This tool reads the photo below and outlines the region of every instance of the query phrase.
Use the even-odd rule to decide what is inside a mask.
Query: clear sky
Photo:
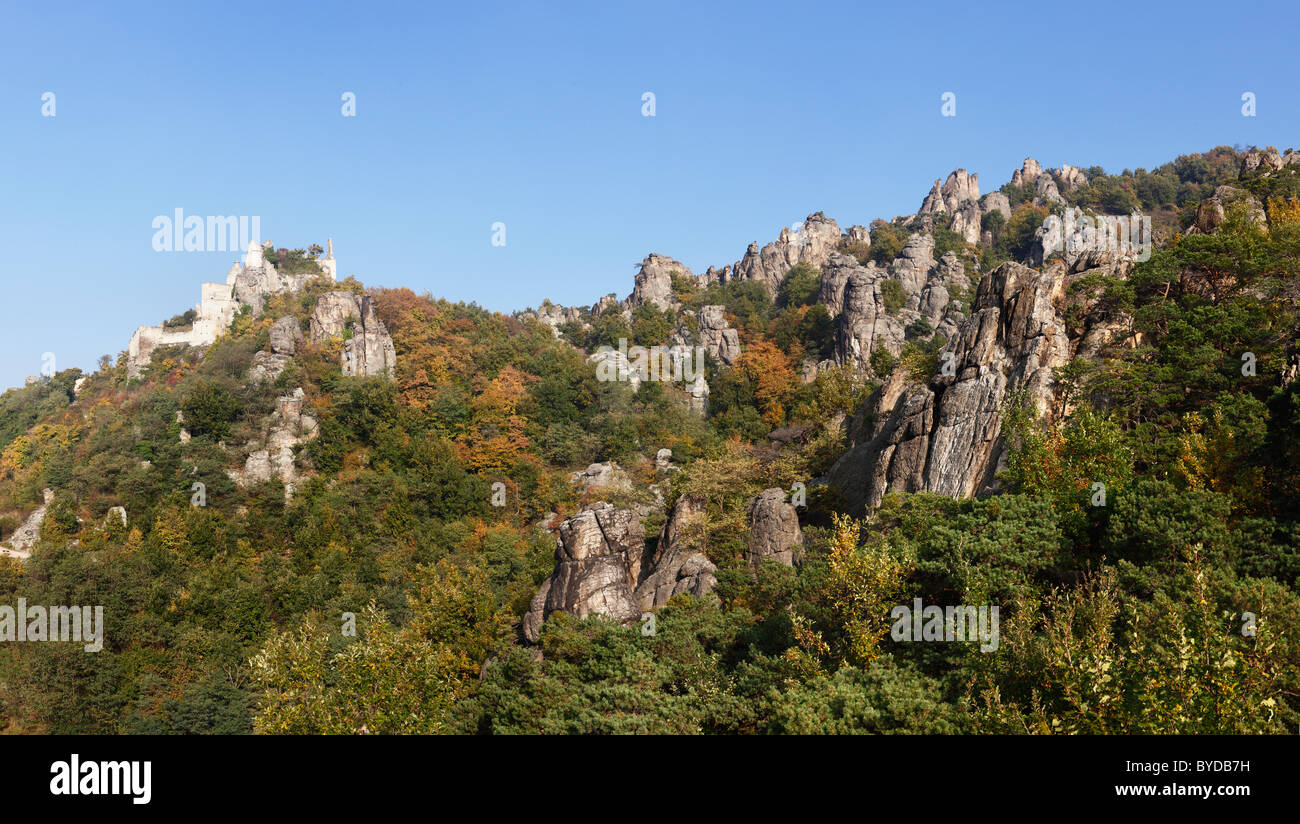
[[[235,253],[154,252],[152,221],[158,215],[256,215],[276,246],[301,247],[333,237],[341,271],[374,286],[402,286],[507,312],[553,301],[589,305],[605,293],[628,294],[637,263],[651,250],[676,257],[696,271],[739,260],[750,241],[769,242],[785,226],[819,209],[846,226],[915,211],[932,182],[960,166],[979,173],[982,192],[994,190],[1031,154],[1046,166],[1153,167],[1178,155],[1224,144],[1292,145],[1300,122],[1294,9],[1285,4],[1107,3],[745,3],[667,2],[527,3],[20,3],[2,1],[0,15],[0,389],[39,373],[43,352],[55,353],[58,367],[92,369],[98,356],[124,350],[136,325],[157,323],[196,304],[201,281],[223,280]],[[943,93],[956,94],[956,117],[941,116]],[[506,223],[506,246],[492,246],[492,223]],[[1242,116],[1242,93],[1256,95],[1257,116]],[[343,93],[356,94],[356,117],[341,115]],[[55,93],[55,117],[41,116],[45,92]],[[655,94],[655,117],[642,116],[644,92]]]

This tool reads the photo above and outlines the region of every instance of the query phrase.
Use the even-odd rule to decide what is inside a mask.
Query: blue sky
[[[258,215],[264,238],[294,248],[334,237],[341,274],[508,311],[552,301],[588,305],[607,292],[629,293],[636,264],[650,251],[676,256],[696,271],[737,261],[750,241],[768,242],[786,225],[820,209],[844,226],[915,211],[933,180],[960,166],[979,173],[982,192],[997,188],[1029,154],[1048,166],[1148,167],[1220,144],[1291,145],[1300,117],[1293,42],[1293,11],[1281,3],[1254,3],[1248,12],[1218,3],[1036,3],[1017,8],[971,3],[606,3],[589,4],[186,3],[182,4],[0,4],[0,257],[0,387],[19,385],[53,351],[59,368],[92,369],[98,356],[124,350],[136,325],[158,323],[198,302],[200,282],[223,279],[234,253],[154,252],[152,220],[179,207],[190,215]],[[957,117],[941,117],[941,94],[957,94]],[[1241,94],[1257,96],[1257,116],[1241,116]],[[356,117],[341,116],[343,92],[356,94]],[[56,93],[56,116],[41,117],[43,93]],[[490,243],[497,220],[508,227],[505,248]],[[642,117],[642,94],[656,95],[656,116]]]

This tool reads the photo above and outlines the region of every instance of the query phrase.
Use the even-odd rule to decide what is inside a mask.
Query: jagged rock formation
[[[1058,174],[1065,191],[1069,192],[1088,184],[1088,179],[1081,169],[1067,164],[1062,164]]]
[[[793,566],[793,551],[795,547],[802,547],[803,539],[795,507],[787,501],[785,491],[779,488],[771,488],[764,491],[750,501],[747,510],[750,528],[745,555],[745,559],[756,572],[764,560],[770,560],[789,566]]]
[[[286,497],[292,496],[298,476],[295,465],[293,448],[318,435],[318,423],[314,416],[304,411],[304,391],[300,387],[291,394],[277,398],[276,408],[266,421],[262,438],[248,443],[248,455],[242,470],[229,470],[228,475],[239,486],[246,487],[269,481],[274,478],[279,479],[285,486]]]
[[[1269,147],[1264,149],[1251,149],[1243,158],[1238,178],[1244,180],[1257,177],[1266,177],[1290,164],[1300,164],[1300,153],[1289,149],[1282,155],[1275,148]]]
[[[675,309],[679,303],[672,290],[672,275],[695,280],[695,275],[684,264],[672,258],[657,254],[651,253],[642,262],[635,278],[633,291],[626,303],[626,309],[633,309],[645,303],[649,303],[661,310],[666,311]]]
[[[852,256],[837,254],[832,255],[823,271],[821,291],[829,311],[837,321],[834,359],[840,364],[851,364],[864,373],[870,371],[870,358],[876,346],[881,345],[896,356],[901,350],[905,336],[904,325],[898,317],[886,311],[882,284],[889,276],[888,272],[870,263],[864,267]]]
[[[583,322],[581,311],[576,307],[564,307],[547,300],[535,311],[527,311],[516,314],[521,319],[532,318],[549,327],[556,338],[562,337],[559,326],[570,322],[577,323],[585,327],[590,325]]]
[[[1226,219],[1228,209],[1239,203],[1245,210],[1248,218],[1262,228],[1267,226],[1266,212],[1260,200],[1242,188],[1222,184],[1215,191],[1213,196],[1202,201],[1198,206],[1193,226],[1189,228],[1188,234],[1211,234],[1218,230]]]
[[[54,497],[54,492],[46,487],[43,491],[43,504],[33,511],[19,528],[14,531],[4,544],[0,544],[0,556],[12,557],[24,560],[30,557],[32,549],[40,538],[40,531],[49,505]]]
[[[261,351],[255,354],[248,375],[250,382],[273,382],[282,372],[295,353],[297,344],[303,337],[299,323],[295,317],[287,316],[277,320],[270,330],[269,352]]]
[[[983,198],[981,202],[981,206],[983,214],[989,214],[995,211],[1001,213],[1004,219],[1009,219],[1012,214],[1009,198],[1000,191],[990,193]]]
[[[1066,202],[1060,192],[1055,179],[1049,170],[1045,170],[1035,159],[1025,158],[1020,169],[1013,172],[1011,184],[1016,187],[1033,186],[1035,191],[1034,202],[1040,204],[1062,204]],[[1063,164],[1060,174],[1067,187],[1067,191],[1087,183],[1087,178],[1078,168]]]
[[[594,503],[558,525],[554,572],[536,593],[522,622],[525,638],[536,643],[545,618],[558,609],[581,619],[595,613],[627,625],[639,619],[642,611],[661,606],[677,594],[687,593],[703,598],[716,586],[715,565],[692,544],[691,533],[704,514],[703,500],[684,495],[671,510],[652,555],[647,555],[642,514],[632,509],[619,509],[606,502]],[[779,543],[787,539],[788,521],[772,517],[766,510],[757,520],[769,542]]]
[[[974,202],[979,200],[978,174],[971,175],[964,168],[952,171],[945,182],[935,180],[931,190],[923,202],[918,214],[954,213],[968,202]]]
[[[689,388],[690,397],[688,403],[691,410],[696,413],[702,415],[707,412],[710,389],[703,373],[698,373]]]
[[[720,305],[707,305],[702,307],[697,314],[697,321],[700,343],[710,355],[723,365],[732,366],[741,353],[741,349],[738,331],[729,326],[724,315],[725,307]]]
[[[620,623],[631,623],[639,618],[641,611],[634,595],[645,551],[644,530],[640,516],[632,509],[617,509],[604,501],[589,506],[559,525],[555,552],[556,568],[531,601],[530,608],[523,618],[523,633],[532,643],[538,640],[542,623],[550,613],[560,610],[581,619],[593,614],[600,614]]]
[[[674,596],[684,592],[701,598],[710,593],[716,584],[716,567],[705,554],[691,546],[690,531],[704,515],[704,500],[688,496],[681,496],[673,507],[660,535],[655,552],[649,563],[649,572],[635,590],[634,597],[640,609],[645,610],[664,605]]]
[[[340,357],[343,374],[351,376],[386,376],[392,379],[396,374],[396,355],[393,342],[377,313],[373,298],[368,295],[360,295],[350,292],[337,291],[322,294],[310,319],[310,338],[315,343],[343,334],[350,328],[353,336],[345,340]]]
[[[617,349],[610,348],[598,351],[587,358],[587,362],[594,365],[597,376],[608,376],[612,379],[629,383],[634,391],[639,388],[641,381],[639,369],[634,368],[630,360],[625,353]]]
[[[756,242],[750,244],[744,257],[734,265],[732,280],[755,281],[763,284],[774,298],[786,273],[797,264],[804,263],[820,268],[841,243],[841,230],[835,221],[818,212],[808,216],[797,232],[791,232],[788,226],[783,228],[777,241],[767,244],[760,250]]]
[[[585,470],[573,473],[570,477],[571,481],[583,488],[584,492],[596,488],[605,488],[628,491],[632,489],[632,482],[626,471],[616,463],[612,461],[590,464]]]
[[[832,254],[823,269],[819,297],[837,324],[833,361],[842,364],[851,365],[864,372],[871,372],[870,359],[877,347],[882,347],[895,357],[900,353],[906,339],[908,325],[923,318],[932,330],[950,336],[965,315],[952,301],[953,293],[970,285],[964,267],[953,253],[947,253],[937,262],[933,256],[934,241],[931,235],[913,234],[899,258],[886,271],[870,262],[865,266],[849,255]],[[886,281],[896,281],[904,305],[892,312],[887,310],[885,297]]]
[[[879,417],[874,427],[860,429],[856,443],[831,467],[830,478],[853,507],[875,507],[888,491],[931,491],[961,498],[996,490],[996,475],[1004,450],[1001,440],[1001,408],[1008,395],[1024,389],[1040,415],[1050,402],[1053,371],[1070,360],[1071,346],[1060,310],[1069,280],[1064,265],[1056,265],[1041,273],[1009,261],[983,277],[977,290],[972,313],[940,354],[940,363],[952,363],[952,374],[938,373],[926,384],[907,388],[886,384],[869,403]]]

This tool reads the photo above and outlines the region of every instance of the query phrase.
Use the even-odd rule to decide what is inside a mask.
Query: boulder
[[[622,624],[634,623],[640,617],[641,608],[634,594],[645,552],[644,532],[640,517],[631,509],[618,509],[607,503],[601,502],[589,506],[560,524],[556,541],[555,570],[535,595],[523,620],[523,632],[528,641],[537,642],[543,622],[553,611],[560,610],[580,619],[594,614],[601,615]]]
[[[750,528],[744,558],[756,572],[763,560],[770,560],[789,566],[793,565],[793,549],[803,545],[796,508],[786,500],[786,492],[779,488],[771,488],[764,491],[750,501],[746,511]]]
[[[376,310],[375,302],[371,296],[341,291],[322,293],[310,320],[310,337],[314,343],[345,334],[350,327],[352,335],[346,339],[340,357],[343,374],[351,376],[380,376],[395,377],[396,357],[394,344]]]
[[[716,567],[692,540],[692,531],[700,526],[704,515],[704,503],[702,499],[683,495],[673,507],[660,535],[654,554],[650,561],[649,572],[635,590],[634,596],[640,608],[646,610],[666,604],[674,596],[684,592],[702,598],[710,593],[716,584]]]
[[[733,366],[740,354],[741,349],[738,331],[728,325],[724,313],[725,306],[719,305],[705,305],[698,311],[697,317],[700,345],[720,363],[726,366]]]

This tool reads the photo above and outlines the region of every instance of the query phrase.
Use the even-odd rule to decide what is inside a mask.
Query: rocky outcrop
[[[343,374],[351,376],[379,376],[396,377],[396,357],[394,344],[376,310],[372,296],[339,291],[322,294],[310,319],[310,337],[313,342],[319,342],[342,334],[346,337],[340,359]],[[351,337],[346,336],[350,329]]]
[[[981,202],[982,210],[985,215],[995,211],[1001,213],[1004,219],[1009,219],[1012,214],[1009,198],[1003,193],[999,191],[992,192],[985,196]]]
[[[590,464],[585,470],[573,473],[570,477],[570,481],[583,488],[584,492],[601,488],[626,491],[632,490],[632,482],[626,471],[616,463],[612,461]]]
[[[566,323],[577,323],[584,327],[589,327],[582,318],[581,311],[576,307],[565,307],[554,304],[547,300],[535,312],[529,311],[518,313],[517,317],[521,319],[532,318],[549,327],[556,338],[561,338],[560,326]]]
[[[704,503],[702,499],[682,495],[671,510],[659,538],[654,554],[649,563],[649,572],[635,590],[634,597],[641,610],[646,610],[666,604],[675,595],[686,593],[702,598],[711,592],[716,583],[715,573],[716,567],[703,552],[696,548],[698,542],[692,540],[692,531],[699,528],[704,515]]]
[[[1020,169],[1013,172],[1011,181],[1011,185],[1015,187],[1021,187],[1036,184],[1038,179],[1044,172],[1040,164],[1034,158],[1025,158]]]
[[[919,296],[930,271],[936,264],[933,254],[935,242],[931,234],[917,233],[910,236],[900,255],[890,266],[890,276],[901,284],[904,292],[909,298]]]
[[[951,363],[951,370],[941,369],[928,383],[903,389],[895,384],[896,401],[886,403],[884,388],[867,404],[873,426],[855,425],[856,441],[831,469],[829,477],[853,508],[878,506],[884,494],[891,491],[931,491],[959,498],[987,494],[997,489],[996,473],[1004,453],[1001,436],[1001,409],[1008,396],[1023,389],[1040,415],[1049,407],[1054,369],[1068,362],[1072,350],[1058,306],[1063,305],[1068,279],[1064,265],[1038,272],[1016,263],[1006,263],[982,278],[973,301],[973,311],[940,353],[940,364]]]
[[[304,411],[305,397],[303,390],[299,387],[292,394],[278,397],[275,409],[265,422],[262,437],[249,443],[247,447],[248,453],[242,470],[230,470],[227,475],[239,486],[247,487],[277,479],[285,485],[286,498],[292,495],[298,478],[294,456],[294,447],[315,437],[318,433],[318,422],[310,413]]]
[[[640,605],[634,594],[639,578],[645,550],[644,531],[640,517],[633,509],[617,509],[608,503],[600,502],[589,506],[560,524],[556,541],[555,570],[531,601],[530,608],[523,618],[523,632],[528,641],[537,642],[545,618],[557,609],[581,619],[594,614],[603,615],[619,623],[632,623],[640,617]]]
[[[299,323],[295,317],[287,316],[277,320],[270,329],[269,352],[261,351],[255,354],[248,375],[250,382],[273,382],[282,372],[295,353],[297,344],[303,337]]]
[[[918,214],[947,214],[954,215],[970,204],[974,204],[977,212],[979,197],[978,174],[969,174],[964,168],[952,171],[942,186],[937,179],[930,192],[924,200]]]
[[[979,242],[982,224],[982,213],[980,205],[973,201],[965,204],[955,213],[951,226],[951,230],[962,236],[965,241],[973,244]]]
[[[139,377],[151,360],[151,352],[159,346],[170,345],[207,346],[214,342],[219,334],[229,327],[242,305],[247,305],[256,316],[263,311],[266,297],[275,294],[300,292],[313,278],[324,277],[332,281],[338,277],[331,239],[327,257],[316,261],[317,269],[293,274],[282,274],[265,256],[265,251],[273,245],[268,241],[264,243],[250,242],[243,261],[233,263],[224,283],[210,282],[201,284],[201,302],[195,306],[192,323],[182,327],[142,326],[137,329],[128,346],[128,376]]]
[[[1088,184],[1088,179],[1081,169],[1067,164],[1062,164],[1058,174],[1062,185],[1067,193]]]
[[[1284,158],[1276,149],[1269,147],[1265,149],[1252,149],[1244,155],[1238,177],[1243,180],[1255,177],[1267,177],[1272,173],[1280,170],[1289,163],[1300,161],[1292,152],[1288,152],[1288,157]]]
[[[1235,207],[1243,209],[1248,219],[1263,228],[1267,226],[1266,213],[1260,200],[1242,188],[1226,185],[1222,185],[1217,188],[1212,196],[1200,202],[1198,206],[1193,226],[1189,228],[1189,234],[1212,234],[1220,228],[1227,218],[1228,210]]]
[[[39,540],[42,525],[49,505],[54,497],[53,491],[47,488],[43,490],[43,504],[34,510],[0,547],[0,557],[12,557],[24,560],[30,557],[32,549]]]
[[[787,272],[797,264],[803,263],[820,268],[841,243],[841,231],[835,221],[818,212],[808,216],[795,233],[788,227],[783,228],[777,241],[766,245],[760,249],[757,243],[751,243],[745,255],[733,268],[733,279],[760,282],[767,288],[769,295],[775,297]]]
[[[1011,184],[1016,187],[1030,186],[1034,188],[1034,202],[1041,204],[1065,204],[1065,200],[1061,195],[1055,180],[1050,172],[1043,169],[1037,161],[1031,158],[1027,158],[1023,161],[1021,169],[1014,171]],[[1075,181],[1081,178],[1086,182],[1081,173],[1072,167],[1066,167],[1072,170],[1070,174],[1070,180]]]
[[[688,388],[689,396],[688,405],[691,411],[702,416],[707,412],[710,388],[703,373],[698,373]]]
[[[823,271],[821,293],[829,311],[837,320],[834,359],[837,363],[853,366],[863,372],[869,372],[871,355],[878,345],[882,345],[895,356],[900,352],[905,338],[904,325],[900,318],[886,312],[882,283],[891,276],[872,262],[863,267],[852,256],[837,254],[831,257]]]
[[[725,306],[720,305],[707,305],[702,307],[697,314],[697,321],[700,343],[710,355],[723,365],[732,366],[740,355],[741,349],[738,331],[728,325],[724,313]]]
[[[771,488],[764,491],[750,501],[747,510],[750,530],[744,558],[756,572],[765,559],[789,566],[793,566],[794,548],[803,546],[803,538],[799,526],[797,511],[786,499],[785,491],[779,488]]]
[[[672,278],[675,274],[680,277],[695,279],[690,269],[679,261],[662,255],[651,253],[643,260],[635,279],[633,291],[627,302],[627,309],[634,309],[643,304],[648,303],[663,311],[675,309],[679,303],[672,290]]]

